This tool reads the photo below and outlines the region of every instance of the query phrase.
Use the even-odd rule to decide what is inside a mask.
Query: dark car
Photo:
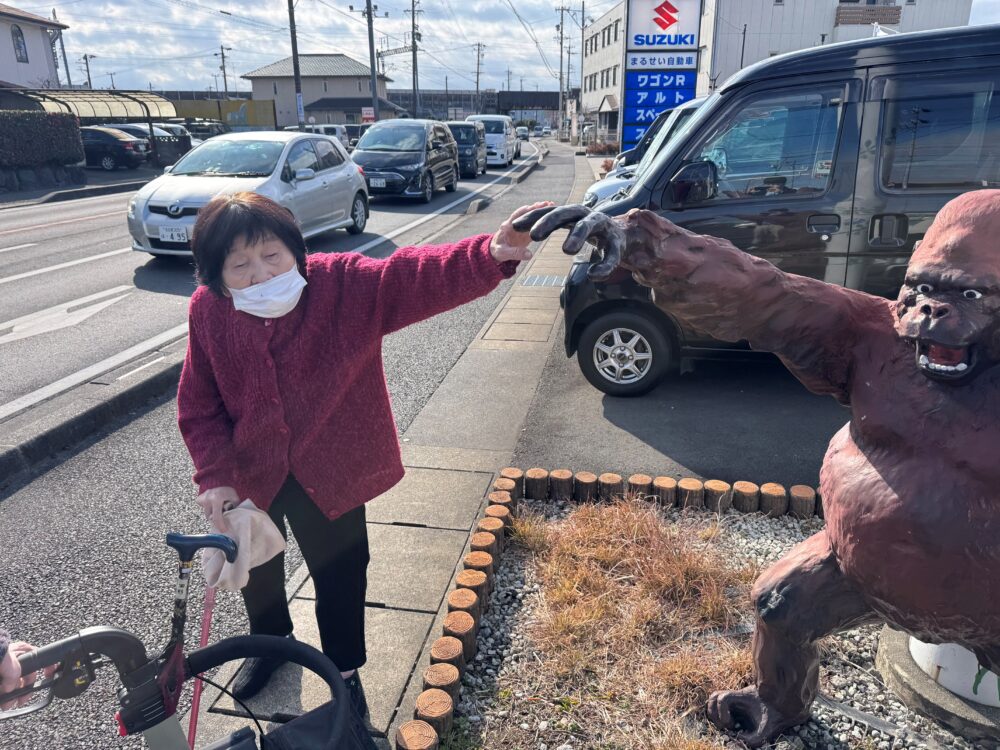
[[[446,123],[458,146],[460,172],[463,177],[475,179],[480,173],[485,174],[487,170],[487,148],[485,136],[485,128],[482,122],[456,121]]]
[[[347,124],[344,126],[347,131],[349,139],[349,150],[356,146],[361,137],[371,125],[371,123],[366,123],[362,124]]]
[[[639,163],[660,130],[669,118],[673,110],[665,110],[656,117],[633,148],[620,152],[613,161],[612,171],[622,167],[633,166]]]
[[[443,186],[449,192],[455,191],[459,181],[458,147],[447,126],[437,121],[418,119],[391,119],[375,123],[362,136],[352,154],[353,160],[364,170],[370,195],[396,195],[416,198],[425,203],[430,202],[436,189]]]
[[[152,138],[150,138],[150,127],[143,123],[127,123],[123,124],[107,124],[106,127],[117,129],[139,138],[146,139],[150,146],[150,157],[157,166],[164,167],[173,164],[192,148],[190,135],[179,136],[157,125],[152,126]]]
[[[911,253],[944,203],[966,191],[1000,187],[1000,25],[903,34],[827,45],[771,58],[741,70],[711,95],[682,131],[668,142],[626,195],[598,203],[595,209],[616,217],[636,208],[651,210],[689,230],[725,239],[786,271],[889,298],[897,297]],[[591,383],[608,394],[623,396],[645,393],[686,359],[744,354],[747,344],[715,341],[659,309],[651,301],[650,292],[622,270],[603,283],[587,279],[586,257],[577,257],[562,291],[567,354],[577,353],[580,368]]]
[[[148,155],[148,141],[134,136],[117,129],[105,127],[80,127],[81,137],[84,149],[86,164],[90,166],[99,166],[109,172],[123,166],[133,170],[145,163]]]

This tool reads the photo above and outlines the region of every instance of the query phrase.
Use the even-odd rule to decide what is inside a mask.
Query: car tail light
[[[134,144],[131,142],[124,142],[123,146],[125,150],[134,150]]]
[[[360,174],[364,177],[365,173],[361,165],[356,165],[359,173]]]

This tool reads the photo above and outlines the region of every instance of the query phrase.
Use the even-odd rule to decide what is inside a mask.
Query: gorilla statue
[[[747,340],[754,349],[772,352],[813,392],[831,395],[850,408],[851,420],[831,439],[819,477],[827,528],[801,543],[759,577],[753,588],[755,686],[711,695],[706,712],[710,720],[755,748],[807,718],[818,686],[818,638],[880,619],[924,641],[958,643],[974,652],[982,665],[1000,672],[1000,364],[1000,190],[978,190],[956,197],[941,210],[912,256],[898,300],[892,301],[785,272],[721,239],[693,234],[648,211],[636,210],[617,220],[579,206],[536,209],[514,223],[538,241],[560,228],[572,228],[562,248],[574,255],[588,242],[599,248],[590,278],[604,279],[619,265],[652,290],[655,304],[698,330],[727,341]]]

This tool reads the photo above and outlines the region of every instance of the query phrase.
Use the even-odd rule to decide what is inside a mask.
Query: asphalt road
[[[0,418],[3,405],[186,323],[187,300],[194,289],[192,263],[186,258],[156,257],[131,251],[125,216],[129,193],[0,210]],[[497,194],[512,182],[507,170],[493,169],[476,180],[463,180],[455,194],[438,191],[429,206],[397,199],[379,198],[373,201],[371,218],[364,234],[353,236],[341,230],[316,237],[308,243],[312,251],[336,252],[364,248],[369,255],[385,256],[402,242],[414,244],[465,212],[470,197],[479,189],[485,197]],[[522,169],[535,150],[524,147],[525,157],[513,169]],[[391,237],[391,241],[374,247],[382,237]],[[413,223],[421,224],[394,237]]]
[[[811,394],[774,359],[751,362],[704,361],[696,363],[692,372],[664,380],[651,392],[635,399],[606,396],[588,383],[579,369],[576,357],[567,358],[561,343],[550,353],[516,452],[515,465],[619,473],[625,476],[634,473],[725,480],[817,485],[819,469],[830,437],[849,420],[848,411],[831,398]]]
[[[5,562],[0,591],[0,623],[16,637],[42,644],[92,625],[112,625],[133,631],[152,649],[166,642],[176,560],[162,542],[166,531],[201,532],[207,528],[194,503],[190,461],[177,430],[175,399],[166,397],[65,455],[57,456],[33,477],[0,492],[0,544]],[[385,368],[398,428],[403,431],[441,382],[513,282],[507,281],[489,296],[388,337],[384,343]],[[65,748],[140,748],[138,738],[118,739],[113,722],[115,675],[104,672],[82,698],[50,707],[46,712],[0,724],[0,746],[5,750],[53,750]],[[494,230],[516,207],[542,196],[564,202],[572,184],[574,166],[571,151],[556,145],[542,166],[483,211],[442,230],[443,221],[408,232],[395,239],[396,244],[419,242],[436,232],[431,241],[442,242]],[[141,268],[160,279],[169,289],[141,290],[184,309],[190,289],[190,268],[160,269],[161,262],[127,256],[106,267],[95,263],[69,281],[53,274],[32,289],[42,295],[47,284],[84,285],[89,281],[118,285]],[[241,601],[234,595],[219,593],[212,639],[244,632],[245,624]],[[194,601],[189,611],[189,643],[194,641],[200,621],[200,603]],[[291,574],[301,558],[292,544],[286,569]],[[346,243],[347,239],[334,234],[330,244]],[[122,325],[120,312],[107,326]],[[192,589],[199,598],[202,587],[198,579]],[[103,242],[91,226],[87,236]],[[75,341],[87,341],[85,334],[76,332]],[[0,278],[13,271],[0,267]],[[0,221],[12,221],[1,212]]]

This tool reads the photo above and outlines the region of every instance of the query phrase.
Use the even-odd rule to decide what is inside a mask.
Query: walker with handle
[[[253,635],[228,638],[185,655],[183,647],[190,579],[197,550],[211,548],[221,549],[230,563],[236,559],[237,545],[231,538],[218,534],[187,535],[169,533],[165,543],[177,551],[180,559],[168,643],[158,656],[149,657],[142,641],[130,632],[109,626],[92,627],[17,657],[24,675],[37,673],[34,684],[0,696],[0,705],[11,703],[16,707],[0,711],[0,721],[24,716],[46,708],[54,698],[66,700],[80,696],[94,680],[97,669],[112,665],[116,668],[122,685],[117,691],[119,709],[115,716],[120,736],[142,734],[148,750],[188,750],[190,744],[181,727],[177,709],[184,684],[229,661],[255,657],[268,657],[295,663],[319,675],[331,689],[332,701],[265,734],[257,718],[241,703],[258,728],[260,743],[249,726],[205,746],[201,750],[368,750],[375,746],[351,705],[345,683],[333,662],[318,650],[299,641],[275,636]]]

